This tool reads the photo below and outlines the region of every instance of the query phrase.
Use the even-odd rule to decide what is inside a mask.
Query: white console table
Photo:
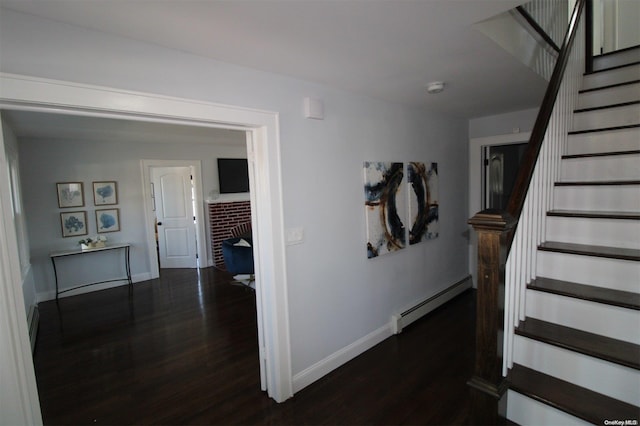
[[[80,288],[102,283],[121,281],[127,281],[131,290],[132,284],[129,253],[131,244],[127,243],[117,243],[98,248],[83,250],[79,249],[60,251],[50,253],[50,257],[52,262],[55,277],[56,295],[56,302],[60,294]],[[89,283],[62,290],[59,290],[58,276],[56,266],[56,260],[63,257],[82,255],[96,255],[101,252],[109,251],[112,250],[123,250],[123,259],[126,273],[126,277],[111,279]]]

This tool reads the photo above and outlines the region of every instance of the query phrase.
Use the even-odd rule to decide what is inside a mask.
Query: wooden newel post
[[[474,374],[467,384],[471,387],[471,424],[482,425],[504,424],[506,417],[507,381],[502,375],[505,283],[505,266],[508,243],[516,221],[507,212],[496,210],[485,210],[476,214],[469,222],[477,232],[478,246],[476,343],[475,369]]]

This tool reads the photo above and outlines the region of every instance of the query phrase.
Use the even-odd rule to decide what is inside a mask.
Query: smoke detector
[[[426,87],[429,94],[436,94],[441,92],[444,90],[445,84],[444,82],[436,81],[428,83]]]

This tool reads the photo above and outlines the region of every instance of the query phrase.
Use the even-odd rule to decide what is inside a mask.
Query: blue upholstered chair
[[[241,274],[254,274],[253,250],[251,238],[246,238],[237,237],[227,239],[222,242],[222,253],[227,271],[234,275]],[[249,243],[249,246],[241,245],[241,239]]]

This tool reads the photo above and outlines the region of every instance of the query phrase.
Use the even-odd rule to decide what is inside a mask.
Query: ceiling
[[[145,0],[0,0],[0,6],[17,11],[180,50],[220,61],[283,74],[388,101],[466,118],[471,118],[536,107],[541,100],[547,83],[471,26],[476,23],[521,4],[522,0]],[[445,92],[435,95],[426,95],[426,83],[435,80],[445,81]]]

